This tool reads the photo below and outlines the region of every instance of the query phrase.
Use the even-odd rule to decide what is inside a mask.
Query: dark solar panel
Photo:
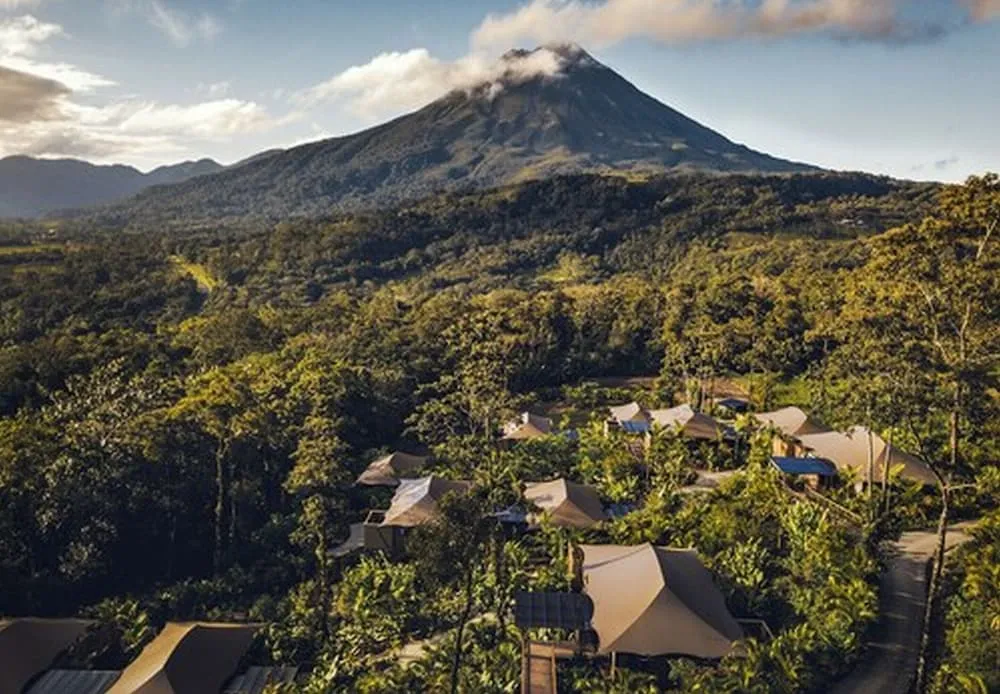
[[[837,475],[837,470],[835,465],[831,462],[825,459],[815,458],[805,458],[773,457],[772,461],[777,468],[786,474],[793,475],[817,475],[827,477],[833,477]]]
[[[593,603],[588,596],[576,593],[532,592],[518,591],[515,596],[515,623],[520,628],[555,628],[571,630],[584,630],[589,628],[593,613]]]

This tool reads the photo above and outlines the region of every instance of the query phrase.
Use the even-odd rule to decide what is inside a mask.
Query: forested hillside
[[[10,223],[0,233],[0,614],[89,614],[120,627],[120,643],[87,662],[117,666],[151,635],[127,630],[137,619],[248,618],[272,624],[259,647],[262,660],[309,665],[316,675],[308,691],[410,691],[448,689],[454,638],[437,643],[420,666],[401,671],[390,656],[404,642],[452,628],[467,595],[459,578],[480,579],[470,610],[500,615],[516,587],[563,588],[564,543],[554,534],[540,540],[552,566],[530,579],[525,545],[480,530],[481,509],[456,505],[436,538],[417,536],[427,556],[397,565],[368,557],[352,567],[332,560],[331,550],[369,508],[386,500],[351,483],[369,462],[389,449],[433,450],[438,471],[477,480],[497,504],[521,477],[579,474],[611,501],[637,503],[602,539],[695,546],[721,579],[730,605],[773,624],[778,638],[716,668],[690,663],[672,673],[674,687],[743,692],[740,682],[758,681],[758,691],[820,691],[854,662],[876,607],[877,544],[905,527],[935,522],[941,499],[905,489],[889,499],[837,498],[867,520],[858,531],[791,499],[763,463],[771,449],[761,433],[735,453],[685,451],[669,440],[643,473],[623,447],[582,426],[581,439],[498,453],[490,430],[528,406],[560,405],[579,419],[630,393],[579,384],[599,377],[656,375],[655,386],[640,395],[671,405],[693,384],[721,376],[748,384],[756,407],[802,404],[832,426],[866,423],[970,487],[950,497],[951,513],[980,514],[992,504],[985,481],[1000,457],[1000,252],[986,229],[1000,216],[1000,184],[992,176],[960,186],[913,184],[856,174],[786,176],[555,177],[482,192],[434,197],[386,212],[285,222],[266,228],[233,224],[105,229],[80,220],[51,229]],[[517,682],[517,638],[502,617],[469,627],[463,691],[504,691]],[[993,676],[967,641],[989,637],[996,592],[968,567],[961,596],[948,603],[948,617],[980,626],[939,646],[967,655],[938,677]],[[748,464],[750,472],[710,498],[679,494],[694,455]],[[580,691],[647,691],[654,686],[640,672],[613,685],[585,668],[572,672]],[[465,561],[448,550],[449,531],[472,546]],[[940,330],[956,321],[967,326],[957,342]],[[975,590],[992,590],[992,601],[974,605]],[[968,553],[970,566],[988,553],[979,544]]]

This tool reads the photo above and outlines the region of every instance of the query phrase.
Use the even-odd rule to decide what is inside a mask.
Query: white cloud
[[[5,10],[9,11],[20,10],[25,8],[37,6],[41,4],[41,0],[0,0],[0,10]]]
[[[149,103],[137,104],[129,114],[117,124],[120,131],[127,133],[188,134],[207,139],[220,138],[268,129],[275,126],[276,122],[263,107],[253,102],[247,102],[234,99],[225,99],[183,106]]]
[[[195,88],[195,92],[206,94],[212,97],[219,97],[226,96],[231,90],[232,86],[230,82],[226,81],[219,81],[221,82],[209,83],[199,83]]]
[[[182,47],[187,46],[198,39],[206,41],[212,40],[222,32],[223,26],[215,16],[205,13],[198,15],[193,15],[174,6],[166,0],[107,0],[108,6],[114,14],[135,14],[144,17],[149,24],[161,32],[175,44]]]
[[[72,91],[87,91],[100,87],[113,85],[113,81],[65,63],[52,63],[39,61],[37,57],[43,44],[50,39],[66,36],[61,26],[41,21],[29,15],[8,19],[0,19],[0,59],[5,67],[62,83]]]
[[[555,76],[561,71],[562,59],[555,52],[544,50],[500,60],[490,60],[479,52],[451,62],[436,59],[425,48],[380,54],[364,65],[353,66],[297,96],[298,103],[310,105],[341,99],[355,115],[371,120],[420,107],[453,90],[467,90],[486,83],[494,83],[494,94],[501,78],[510,83],[538,76]]]
[[[203,86],[210,98],[204,102],[189,104],[164,104],[135,98],[101,105],[84,104],[74,98],[76,93],[113,85],[112,81],[69,64],[40,61],[46,41],[67,35],[60,26],[25,16],[0,21],[0,156],[17,153],[41,156],[81,156],[102,160],[126,157],[133,159],[173,156],[191,146],[192,141],[223,141],[241,134],[258,132],[283,125],[298,117],[294,112],[282,118],[272,117],[265,108],[255,102],[223,97],[231,88],[224,82]]]
[[[27,15],[10,19],[0,20],[0,58],[6,58],[12,56],[31,56],[37,53],[39,45],[51,38],[63,34],[63,30],[59,25],[42,22],[30,15]]]
[[[824,32],[837,35],[876,38],[888,38],[913,32],[913,28],[902,23],[898,14],[897,0],[764,0],[758,3],[736,0],[732,2],[716,2],[712,0],[606,0],[595,2],[580,0],[534,0],[510,14],[489,15],[473,34],[473,45],[480,47],[511,46],[526,41],[545,42],[573,40],[590,45],[608,45],[636,37],[671,43],[753,36],[772,37],[792,34]]]

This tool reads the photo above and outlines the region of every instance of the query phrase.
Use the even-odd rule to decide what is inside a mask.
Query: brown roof
[[[152,642],[145,647],[139,657],[128,666],[107,694],[218,694],[224,684],[235,672],[241,659],[249,647],[259,626],[252,625],[197,623],[168,623]]]
[[[427,458],[399,452],[396,452],[372,462],[358,478],[356,484],[371,486],[397,486],[401,478],[411,476],[418,471],[426,464]]]
[[[714,440],[719,438],[723,434],[723,429],[715,419],[705,414],[695,411],[690,405],[686,404],[674,408],[650,411],[650,416],[653,422],[662,428],[678,428],[683,435],[692,438]]]
[[[20,694],[29,681],[50,667],[58,656],[73,644],[94,622],[84,620],[70,619],[47,619],[23,618],[0,622],[0,694]]]
[[[547,512],[553,524],[562,527],[587,528],[607,519],[597,491],[592,487],[570,482],[562,478],[553,481],[527,484],[524,494],[525,499]]]
[[[719,658],[731,652],[735,643],[743,637],[743,631],[728,610],[723,596],[714,583],[711,575],[692,550],[669,549],[646,544],[637,546],[585,545],[581,547],[584,555],[583,571],[585,590],[594,603],[593,627],[600,640],[599,653],[621,652],[643,655],[685,655],[701,658]]]
[[[418,479],[402,479],[394,497],[382,523],[383,526],[414,527],[435,519],[438,514],[438,503],[447,493],[465,493],[471,486],[471,482],[447,480],[439,477],[431,476]]]
[[[800,436],[799,440],[801,445],[816,455],[831,460],[841,469],[851,468],[857,472],[861,480],[865,479],[870,454],[872,456],[874,481],[882,482],[887,463],[890,471],[901,465],[901,477],[933,486],[939,482],[928,465],[920,459],[889,444],[877,434],[865,427],[856,426],[846,432],[829,432]]]
[[[775,411],[753,415],[761,424],[770,426],[787,436],[794,438],[805,435],[827,432],[826,428],[811,418],[804,411],[797,407],[787,407]]]
[[[503,438],[507,440],[524,440],[546,436],[552,433],[553,426],[551,419],[527,412],[525,412],[517,419],[505,425]]]

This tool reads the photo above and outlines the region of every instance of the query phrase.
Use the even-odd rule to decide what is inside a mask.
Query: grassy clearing
[[[33,244],[31,245],[0,246],[0,257],[7,256],[26,256],[36,254],[54,252],[61,252],[66,250],[66,246],[62,244]]]

